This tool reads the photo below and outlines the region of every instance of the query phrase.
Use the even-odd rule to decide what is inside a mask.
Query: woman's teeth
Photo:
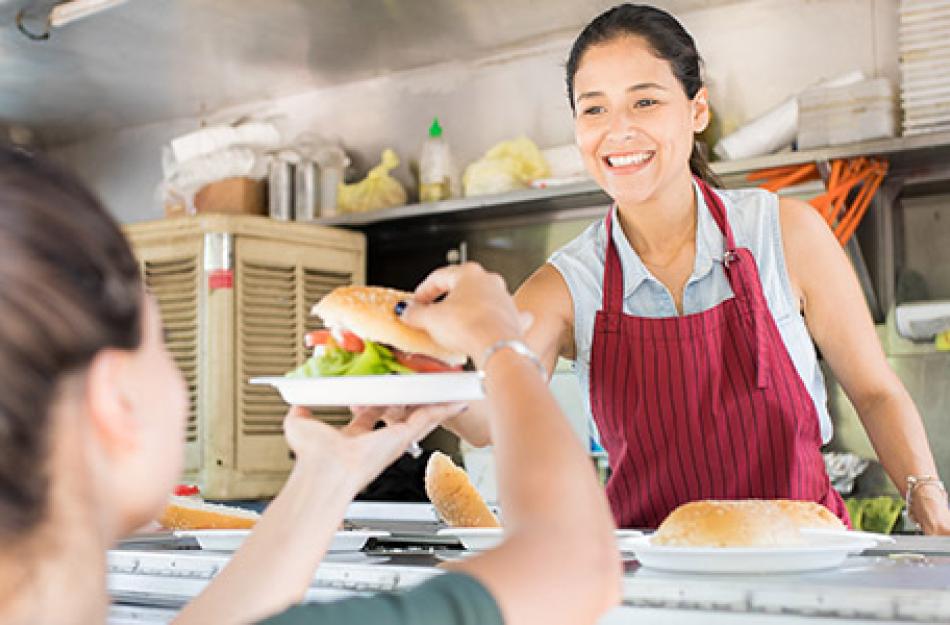
[[[646,161],[652,156],[652,152],[644,152],[646,153],[619,155],[617,156],[608,156],[606,160],[611,167],[621,167],[641,164]]]

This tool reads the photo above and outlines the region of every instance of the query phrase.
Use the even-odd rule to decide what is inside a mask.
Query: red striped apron
[[[844,502],[830,484],[820,450],[819,420],[814,402],[794,366],[765,299],[755,260],[748,249],[736,247],[722,200],[704,182],[698,180],[706,205],[726,238],[726,254],[723,263],[734,297],[705,312],[668,318],[646,318],[623,314],[623,270],[612,236],[612,210],[606,219],[606,252],[602,310],[596,313],[590,363],[590,395],[592,412],[608,455],[612,473],[607,485],[608,498],[618,527],[655,528],[678,504],[701,499],[785,498],[820,502],[850,525]]]

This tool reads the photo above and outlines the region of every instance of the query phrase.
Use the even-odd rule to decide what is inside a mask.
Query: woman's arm
[[[439,303],[413,303],[404,312],[405,321],[426,328],[438,342],[465,350],[486,375],[490,430],[493,441],[506,538],[499,548],[451,567],[479,578],[495,598],[508,625],[590,623],[619,600],[621,566],[613,532],[613,521],[591,462],[533,362],[510,349],[499,349],[485,362],[481,361],[486,349],[500,340],[524,340],[514,304],[508,297],[502,280],[472,264],[435,271],[417,291],[418,301],[431,302],[444,292],[449,295]],[[550,351],[548,365],[556,352]]]
[[[569,289],[559,271],[551,265],[546,263],[527,279],[515,294],[514,301],[520,312],[530,316],[531,323],[525,334],[524,341],[541,360],[549,376],[553,373],[559,356],[574,359],[573,316],[573,303]],[[481,447],[492,444],[492,436],[489,421],[489,412],[493,407],[486,401],[470,402],[468,411],[444,421],[443,426],[473,445]]]
[[[910,396],[887,362],[856,276],[843,250],[826,224],[812,207],[798,200],[783,198],[780,202],[780,216],[785,256],[793,289],[799,297],[808,329],[841,385],[855,407],[884,468],[901,493],[905,492],[907,476],[936,475],[936,467],[919,414]],[[914,494],[913,514],[928,534],[950,534],[950,515],[945,494],[931,485],[918,487]]]
[[[365,485],[402,453],[410,442],[417,440],[436,427],[443,417],[453,411],[453,406],[439,405],[417,410],[404,422],[374,431],[356,423],[339,430],[312,418],[306,410],[293,407],[285,420],[285,434],[296,455],[295,464],[285,486],[269,506],[246,541],[204,591],[184,608],[175,620],[176,625],[218,623],[223,624],[250,623],[281,611],[301,600],[350,502]]]

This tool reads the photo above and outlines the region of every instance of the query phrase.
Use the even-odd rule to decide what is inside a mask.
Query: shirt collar
[[[720,261],[725,251],[724,236],[707,207],[695,180],[693,185],[697,208],[696,253],[693,270],[687,282],[694,282],[706,276],[712,269],[715,260]],[[623,233],[615,204],[612,208],[612,237],[614,245],[617,250],[623,271],[624,297],[630,297],[645,280],[657,281],[648,270]]]

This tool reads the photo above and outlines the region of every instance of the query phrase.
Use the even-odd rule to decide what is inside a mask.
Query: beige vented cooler
[[[282,420],[287,407],[273,388],[247,384],[250,377],[284,374],[308,357],[303,344],[304,333],[321,325],[308,314],[313,303],[336,286],[365,282],[365,239],[361,233],[304,224],[277,222],[264,217],[208,215],[133,224],[125,229],[140,264],[146,284],[159,301],[168,346],[188,383],[190,401],[186,439],[186,481],[198,483],[206,498],[239,499],[276,495],[292,464],[282,433]],[[345,409],[314,411],[327,422],[340,423],[347,417]]]

